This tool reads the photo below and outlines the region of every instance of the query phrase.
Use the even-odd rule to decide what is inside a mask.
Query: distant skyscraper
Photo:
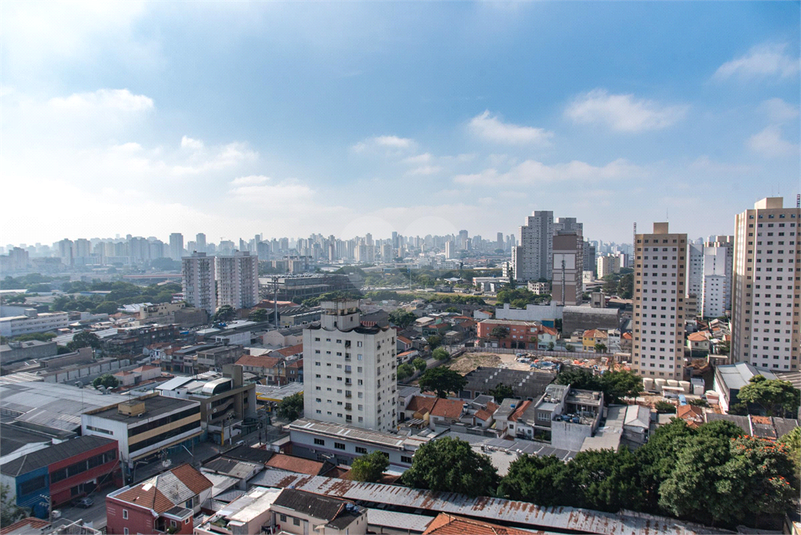
[[[73,242],[68,239],[63,239],[57,243],[59,257],[61,258],[63,264],[67,266],[73,266]]]
[[[687,261],[687,234],[671,234],[667,223],[654,223],[652,234],[636,234],[635,241],[634,286],[632,328],[632,358],[634,371],[644,377],[683,380],[685,290]]]
[[[203,309],[212,315],[216,310],[217,306],[215,286],[215,259],[211,256],[206,256],[206,253],[195,253],[182,259],[182,284],[185,301],[191,306]]]
[[[504,236],[502,232],[498,232],[497,235],[496,240],[496,244],[495,248],[498,249],[504,250]]]
[[[198,233],[196,236],[196,244],[197,252],[206,252],[206,235],[203,233]]]
[[[458,242],[457,242],[459,250],[468,250],[468,239],[469,235],[467,230],[460,230],[458,238]]]
[[[690,264],[688,271],[687,294],[696,297],[698,305],[698,313],[704,317],[711,318],[722,316],[726,311],[731,309],[731,294],[733,259],[733,236],[715,236],[713,241],[708,241],[700,244],[696,243],[688,243],[688,253]]]
[[[445,253],[446,259],[451,259],[455,258],[455,245],[453,241],[450,240],[445,243]]]
[[[216,256],[216,271],[218,306],[229,305],[235,309],[249,308],[255,306],[259,301],[258,257],[246,251],[241,251],[229,256]]]
[[[552,280],[552,257],[554,228],[552,211],[536,211],[527,218],[526,225],[520,227],[519,234],[519,245],[512,248],[512,255],[511,264],[514,279],[521,281],[536,281],[542,278]]]
[[[576,218],[557,218],[553,224],[554,235],[574,233],[583,238],[583,223],[579,223]]]
[[[181,260],[183,254],[184,246],[183,235],[180,233],[171,233],[169,239],[170,257],[175,260]]]
[[[736,215],[734,243],[731,358],[735,362],[749,362],[757,367],[774,371],[797,371],[800,363],[799,312],[801,308],[801,283],[798,278],[801,267],[801,242],[799,238],[799,224],[801,220],[801,208],[783,207],[783,197],[774,197],[759,200],[753,208]]]

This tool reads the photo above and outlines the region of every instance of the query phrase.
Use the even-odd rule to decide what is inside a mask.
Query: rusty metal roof
[[[488,497],[471,498],[461,494],[414,489],[398,486],[373,483],[361,483],[340,479],[297,474],[280,470],[268,470],[256,476],[250,483],[260,486],[282,488],[288,487],[313,493],[356,501],[388,504],[402,507],[448,513],[539,528],[564,530],[605,535],[669,535],[724,534],[731,532],[683,522],[679,520],[625,511],[616,514],[568,507],[540,507],[531,503]]]

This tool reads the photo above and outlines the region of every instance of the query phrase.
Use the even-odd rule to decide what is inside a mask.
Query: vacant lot
[[[447,367],[464,375],[476,369],[481,366],[486,367],[498,367],[521,370],[530,370],[530,364],[517,362],[513,354],[472,353],[471,353],[466,353],[451,362]]]

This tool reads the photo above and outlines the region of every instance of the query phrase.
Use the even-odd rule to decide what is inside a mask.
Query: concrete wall
[[[592,426],[561,421],[551,421],[551,445],[555,448],[576,451],[580,450],[584,439],[592,435]]]

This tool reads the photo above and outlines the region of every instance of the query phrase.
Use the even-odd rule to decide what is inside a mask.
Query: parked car
[[[92,506],[94,502],[93,498],[87,496],[80,499],[75,504],[77,507],[88,508]]]

